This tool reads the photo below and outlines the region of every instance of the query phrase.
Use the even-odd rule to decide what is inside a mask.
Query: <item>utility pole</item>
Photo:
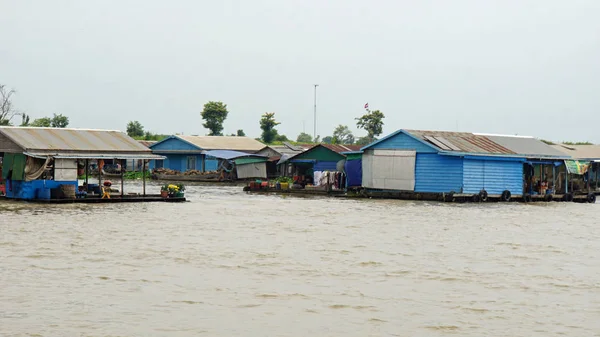
[[[313,135],[315,141],[317,137],[317,104],[316,97],[318,84],[314,84],[314,133]]]

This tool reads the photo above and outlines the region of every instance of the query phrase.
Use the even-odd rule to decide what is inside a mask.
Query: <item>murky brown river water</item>
[[[191,202],[180,204],[61,205],[49,207],[0,201],[0,336],[418,336],[600,336],[600,204],[546,203],[530,204],[451,204],[397,201],[347,200],[246,195],[237,187],[189,187],[186,195]]]

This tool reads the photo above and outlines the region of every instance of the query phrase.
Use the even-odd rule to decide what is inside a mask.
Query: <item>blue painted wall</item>
[[[415,192],[449,192],[453,191],[457,193],[461,193],[463,182],[463,161],[462,157],[443,156],[435,153],[431,154],[427,153],[417,153],[416,157],[415,178]]]
[[[370,149],[396,149],[415,150],[420,153],[437,153],[437,151],[431,147],[403,133],[398,134],[370,147]]]
[[[22,199],[29,200],[36,199],[38,195],[38,190],[45,188],[50,189],[58,188],[62,185],[74,185],[77,190],[78,181],[60,181],[48,180],[20,181],[12,180],[10,181],[6,181],[5,185],[6,189],[6,197],[9,198]]]
[[[337,169],[337,162],[335,161],[317,161],[314,165],[313,167],[314,171],[336,171]]]
[[[463,179],[464,193],[477,193],[484,189],[490,194],[501,194],[504,190],[508,190],[514,195],[521,195],[523,192],[523,163],[518,161],[474,159],[464,159],[463,164]]]
[[[196,170],[201,171],[202,169],[202,163],[204,155],[198,154],[161,154],[167,158],[163,162],[163,168],[180,171],[183,172],[187,171],[188,157],[192,156],[196,158]],[[216,169],[216,160],[212,161],[208,160],[206,161],[208,171]],[[151,160],[149,164],[149,170],[153,170],[156,166],[155,160]]]
[[[208,157],[205,162],[205,171],[216,171],[218,168],[219,161],[217,159]]]

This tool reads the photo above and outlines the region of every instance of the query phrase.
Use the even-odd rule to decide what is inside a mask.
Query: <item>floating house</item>
[[[153,154],[164,156],[165,160],[156,160],[150,162],[150,169],[159,168],[164,168],[181,172],[192,170],[204,172],[213,171],[217,170],[220,159],[207,155],[207,151],[220,150],[224,150],[242,152],[249,154],[253,154],[265,147],[264,144],[254,139],[246,137],[226,136],[192,136],[174,135],[150,145]]]
[[[573,160],[567,161],[567,169],[571,175],[570,186],[573,191],[579,188],[596,191],[600,191],[600,145],[578,145],[556,144],[551,147],[571,157]]]
[[[485,196],[494,195],[505,197],[520,196],[529,193],[535,193],[533,184],[549,178],[553,181],[551,186],[536,193],[557,192],[552,190],[556,184],[557,170],[569,156],[532,137],[477,134],[473,133],[411,130],[399,130],[363,148],[362,163],[362,184],[364,188],[374,190],[391,190],[424,193],[459,193]],[[538,168],[537,181],[535,177],[536,170],[526,170],[527,167]],[[529,189],[527,185],[529,179]]]
[[[270,145],[266,146],[255,154],[268,157],[267,166],[267,174],[270,178],[274,177],[283,176],[285,171],[285,165],[278,166],[277,163],[283,160],[284,162],[289,158],[298,154],[312,147],[314,145],[293,145],[287,142],[283,142],[283,145]]]
[[[317,171],[321,172],[326,171],[342,171],[346,156],[342,153],[356,151],[360,150],[360,146],[350,145],[318,144],[309,149],[279,162],[280,170],[286,176],[302,176],[310,179],[314,179],[314,172]]]
[[[2,157],[2,179],[5,183],[5,193],[7,198],[31,200],[36,199],[52,199],[60,191],[73,199],[80,191],[78,184],[78,177],[88,170],[90,161],[96,161],[101,168],[105,160],[120,161],[124,164],[127,159],[153,160],[163,158],[152,154],[150,149],[144,146],[120,131],[18,127],[0,127],[0,157]],[[120,197],[123,198],[123,184],[121,179]],[[86,188],[90,186],[87,182],[86,174]]]

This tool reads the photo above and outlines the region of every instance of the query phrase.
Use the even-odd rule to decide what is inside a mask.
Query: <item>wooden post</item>
[[[598,189],[598,174],[599,166],[597,163],[596,165],[595,171],[596,175],[596,192]]]
[[[124,194],[124,164],[123,166],[124,160],[122,159],[120,160],[121,164],[121,168],[120,172],[121,178],[121,198],[123,198]]]
[[[102,188],[102,171],[104,169],[99,166],[100,160],[97,160],[98,174],[99,188],[101,192]]]
[[[556,194],[557,193],[556,190],[556,170],[554,164],[552,167],[553,171],[552,180],[552,194]]]
[[[565,194],[567,194],[569,189],[568,186],[568,170],[565,164]]]
[[[86,178],[85,176],[86,193],[88,192],[89,178],[89,159],[86,159],[85,162],[85,172]]]
[[[143,182],[143,195],[145,198],[146,194],[146,160],[145,158],[142,162],[142,166],[143,166],[142,170]]]

